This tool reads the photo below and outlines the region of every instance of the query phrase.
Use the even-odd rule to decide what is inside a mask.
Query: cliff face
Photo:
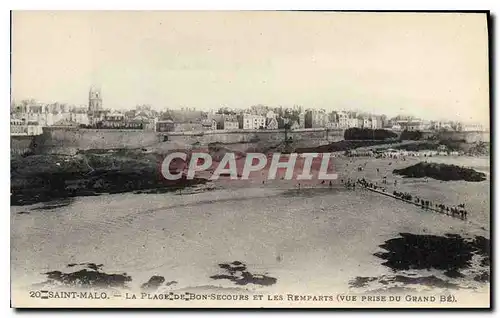
[[[27,153],[31,152],[32,146],[32,144],[34,140],[34,136],[11,136],[11,155],[23,155]]]
[[[461,141],[466,143],[485,142],[490,142],[490,131],[469,131],[465,132],[447,131],[437,132],[422,132],[422,138],[425,139],[434,137],[436,140],[445,141]]]

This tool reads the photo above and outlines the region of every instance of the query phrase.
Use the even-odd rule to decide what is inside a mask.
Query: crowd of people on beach
[[[463,220],[467,219],[468,213],[464,203],[457,205],[448,205],[423,199],[406,192],[401,192],[397,191],[398,185],[398,180],[388,182],[387,176],[383,176],[380,182],[369,181],[364,178],[353,179],[349,178],[345,180],[341,179],[341,183],[347,190],[355,190],[356,186],[379,192],[414,205],[419,206],[423,209],[430,210]],[[396,153],[391,151],[386,152],[362,151],[350,151],[347,156],[352,157],[379,156],[385,158],[406,160],[405,156],[419,156],[416,152],[406,152],[401,151]],[[362,172],[366,170],[368,162],[363,163],[354,168],[359,172]],[[355,163],[355,159],[353,158],[346,163],[345,168],[346,168]],[[389,189],[388,191],[389,184],[395,189],[391,194]],[[380,168],[375,167],[377,175],[381,174]],[[330,181],[328,186],[332,187],[332,182]],[[325,185],[325,180],[320,183]],[[424,181],[428,182],[427,178],[424,178]],[[424,157],[428,154],[424,153]],[[393,164],[389,161],[389,165]],[[428,156],[433,156],[429,154]]]
[[[467,212],[465,209],[465,204],[462,203],[455,207],[454,206],[450,207],[443,204],[439,204],[428,200],[424,200],[418,197],[413,198],[411,194],[404,192],[393,191],[393,195],[398,198],[420,206],[425,209],[431,209],[447,215],[451,215],[453,217],[459,217],[462,219],[467,219]]]
[[[363,150],[356,149],[345,151],[344,156],[349,157],[368,157],[378,159],[400,159],[404,161],[406,160],[406,157],[423,157],[446,156],[460,156],[465,154],[463,152],[444,150],[439,151],[433,150],[428,150],[414,151],[398,149],[380,150]]]
[[[445,214],[450,216],[459,218],[463,220],[467,219],[467,211],[464,203],[460,204],[457,206],[448,206],[440,203],[436,203],[428,200],[425,200],[417,196],[414,196],[407,192],[400,192],[395,190],[392,192],[392,196],[403,201],[417,205],[424,209],[430,209],[437,212]],[[347,189],[354,190],[356,189],[356,184],[360,185],[361,187],[385,193],[387,192],[387,188],[380,186],[376,183],[368,181],[364,177],[356,180],[349,179],[345,182],[341,178],[341,182]],[[397,186],[397,181],[395,181],[395,186]],[[384,184],[388,184],[385,181]]]

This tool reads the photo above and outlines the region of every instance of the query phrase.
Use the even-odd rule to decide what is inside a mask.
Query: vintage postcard
[[[491,210],[489,12],[440,12],[156,11],[13,11],[11,15],[11,174],[10,179],[11,303],[13,307],[244,308],[490,308]]]

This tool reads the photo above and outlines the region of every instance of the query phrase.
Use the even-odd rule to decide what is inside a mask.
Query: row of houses
[[[391,120],[389,125],[383,128],[386,128],[397,131],[426,131],[430,130],[439,131],[445,130],[446,131],[484,131],[484,127],[479,124],[470,123],[472,124],[449,121],[426,121],[419,119],[411,118],[409,119],[401,119]]]
[[[484,129],[479,125],[469,125],[455,122],[424,121],[417,118],[399,116],[389,120],[384,116],[348,111],[334,111],[328,112],[323,109],[303,109],[300,105],[289,108],[277,107],[273,108],[262,105],[255,105],[244,111],[222,107],[216,112],[204,112],[191,108],[185,108],[158,112],[149,105],[141,105],[131,110],[120,112],[102,109],[103,103],[101,91],[91,87],[89,94],[89,106],[77,106],[58,103],[44,104],[31,100],[24,100],[19,103],[11,102],[11,127],[21,127],[19,123],[43,126],[78,126],[107,129],[138,129],[162,131],[234,130],[239,129],[247,130],[266,129],[270,130],[288,127],[292,129],[311,128],[346,129],[350,128],[389,129],[397,131],[453,130],[458,131],[480,131]]]
[[[324,110],[306,110],[304,117],[304,128],[328,128],[337,129],[360,128],[379,129],[383,128],[383,121],[382,116],[376,116],[368,114],[363,114],[355,112],[343,111],[335,111],[328,113]]]
[[[40,135],[42,132],[42,127],[38,122],[34,121],[28,121],[21,119],[11,119],[10,124],[11,131],[11,135],[16,136],[29,136]]]
[[[187,121],[177,121],[170,118],[159,120],[156,125],[157,129],[156,130],[160,132],[177,131],[192,131],[215,130],[236,130],[243,129],[247,130],[260,129],[279,129],[277,118],[265,118],[267,117],[251,114],[234,115],[224,114],[214,114],[206,118],[185,122]]]

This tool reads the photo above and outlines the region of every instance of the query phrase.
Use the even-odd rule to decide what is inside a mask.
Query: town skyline
[[[327,114],[334,113],[351,113],[360,116],[374,116],[378,117],[383,116],[388,119],[403,118],[411,118],[421,120],[428,122],[455,122],[465,124],[479,124],[487,130],[489,130],[489,122],[481,123],[477,121],[455,120],[451,120],[446,117],[435,117],[425,118],[417,114],[403,113],[396,113],[391,115],[383,113],[373,113],[353,108],[353,109],[323,108],[307,107],[303,105],[296,104],[292,105],[272,105],[258,104],[239,107],[232,107],[228,105],[222,105],[212,108],[205,108],[186,105],[175,106],[159,107],[146,103],[141,103],[120,108],[110,108],[103,104],[103,109],[112,112],[123,113],[131,110],[135,110],[147,107],[159,113],[165,113],[169,111],[196,111],[208,114],[211,113],[219,113],[220,109],[225,109],[233,111],[237,113],[252,113],[252,108],[257,107],[264,107],[272,110],[281,108],[284,110],[291,110],[297,108],[301,108],[304,113],[307,111],[323,111]],[[19,106],[24,102],[30,104],[29,102],[35,102],[30,106],[51,105],[67,105],[68,107],[80,110],[85,109],[85,112],[90,112],[88,94],[87,95],[87,102],[83,103],[70,103],[58,101],[50,101],[52,102],[41,101],[35,98],[15,99],[11,99],[11,103],[12,107]],[[96,87],[94,84],[90,87]]]
[[[16,100],[35,98],[42,101],[86,105],[88,87],[94,84],[102,89],[105,109],[127,110],[141,104],[149,104],[155,109],[190,107],[205,111],[225,106],[241,110],[259,104],[272,107],[300,105],[306,109],[345,110],[387,115],[393,117],[402,114],[429,120],[448,120],[489,124],[488,57],[482,54],[487,43],[486,20],[480,15],[439,14],[433,15],[403,14],[378,14],[368,18],[360,13],[320,13],[313,16],[298,12],[159,12],[144,14],[136,12],[32,12],[13,12],[16,27],[12,31],[12,97]],[[32,28],[34,22],[44,28]]]

